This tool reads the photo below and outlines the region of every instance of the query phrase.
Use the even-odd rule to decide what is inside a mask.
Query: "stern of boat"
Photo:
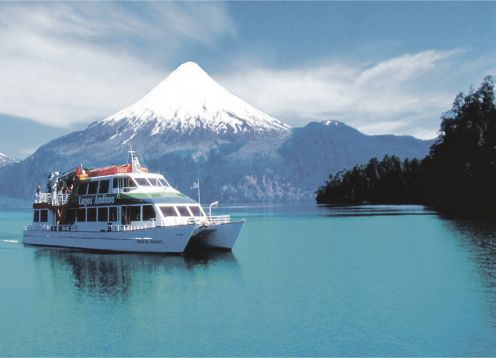
[[[211,249],[228,250],[232,250],[239,236],[241,230],[245,221],[244,220],[236,221],[231,221],[228,215],[221,217],[213,217],[209,218],[209,224],[201,226],[194,232],[188,245],[186,250],[192,250],[206,248]]]

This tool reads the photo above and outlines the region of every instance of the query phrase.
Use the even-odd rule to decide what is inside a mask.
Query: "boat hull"
[[[218,224],[211,224],[208,226],[204,226],[200,227],[194,232],[187,249],[200,249],[205,248],[209,249],[232,250],[238,238],[245,220],[240,221]]]
[[[197,226],[193,225],[179,225],[177,226],[164,226],[146,229],[114,232],[116,231],[107,232],[61,231],[24,230],[22,244],[31,245],[50,246],[104,251],[133,252],[168,253],[183,253],[191,237]]]

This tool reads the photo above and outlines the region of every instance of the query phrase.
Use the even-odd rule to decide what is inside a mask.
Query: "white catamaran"
[[[172,187],[162,175],[148,172],[146,168],[140,166],[139,160],[133,151],[129,151],[128,164],[105,167],[86,171],[79,167],[65,174],[51,173],[47,192],[42,192],[38,186],[35,197],[33,222],[23,230],[23,244],[76,248],[94,250],[134,252],[180,253],[191,247],[204,248],[232,249],[238,237],[244,221],[232,221],[229,215],[219,216],[211,216],[211,203],[208,216],[200,204]]]

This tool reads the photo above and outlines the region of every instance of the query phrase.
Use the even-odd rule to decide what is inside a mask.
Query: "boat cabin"
[[[39,193],[33,205],[34,211],[33,226],[46,228],[57,226],[57,230],[61,230],[95,231],[118,231],[159,226],[184,225],[193,222],[201,223],[207,221],[207,217],[201,205],[173,188],[162,175],[148,172],[142,168],[136,170],[129,165],[108,167],[88,171],[78,170],[74,171],[74,179],[70,186],[71,190],[60,190],[55,189],[50,193]]]

